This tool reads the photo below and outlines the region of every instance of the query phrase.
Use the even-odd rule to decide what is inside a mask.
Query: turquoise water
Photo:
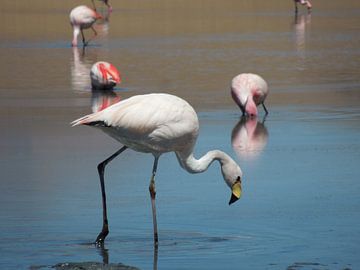
[[[165,10],[154,8],[157,12],[116,7],[108,24],[98,25],[99,37],[86,50],[70,48],[67,35],[37,31],[34,38],[28,36],[28,28],[19,23],[11,25],[3,21],[4,39],[0,41],[1,70],[0,103],[1,194],[0,199],[0,269],[46,269],[63,262],[98,262],[121,263],[143,269],[360,269],[359,253],[360,191],[360,135],[359,33],[358,24],[360,13],[356,3],[351,1],[353,8],[326,4],[321,0],[310,16],[302,11],[297,18],[286,8],[248,7],[237,17],[233,9],[210,3],[221,11],[200,18],[198,27],[185,32],[179,14],[166,27],[158,26],[153,36],[134,27],[135,33],[126,32],[116,15],[144,17],[141,25],[153,23],[152,18],[177,8],[175,1]],[[195,151],[197,158],[212,149],[220,149],[228,153],[239,163],[244,173],[242,199],[228,207],[230,192],[224,183],[218,165],[214,163],[206,173],[191,175],[182,170],[173,153],[160,157],[156,182],[159,237],[159,251],[154,253],[150,199],[148,189],[153,160],[152,156],[127,150],[109,165],[106,172],[110,232],[103,250],[92,245],[102,226],[101,197],[96,165],[122,146],[101,132],[89,127],[69,127],[71,121],[94,110],[104,101],[113,102],[130,96],[151,92],[169,92],[187,99],[199,114],[200,132]],[[270,84],[270,93],[267,103],[270,114],[264,120],[262,108],[254,132],[250,124],[240,120],[239,110],[229,96],[229,82],[235,74],[250,71],[260,73]],[[123,83],[112,93],[104,96],[91,92],[88,74],[93,62],[110,59],[122,73]],[[67,20],[67,8],[54,10],[54,18],[63,17]],[[41,9],[37,12],[29,11],[29,17],[34,20],[46,11]],[[70,27],[66,24],[57,30],[66,34]],[[46,24],[51,25],[53,17],[45,17]]]

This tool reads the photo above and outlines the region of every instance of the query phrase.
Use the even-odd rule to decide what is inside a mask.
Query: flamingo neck
[[[200,158],[198,159],[195,158],[192,153],[185,155],[182,153],[177,152],[176,154],[180,164],[182,167],[184,169],[190,173],[200,173],[206,171],[213,161],[215,160],[219,161],[222,166],[225,162],[231,158],[228,155],[221,151],[217,150],[213,150],[208,152]]]
[[[75,25],[73,27],[73,35],[72,46],[77,46],[77,40],[78,36],[80,33],[80,27]]]
[[[245,112],[246,111],[248,115],[252,116],[256,116],[257,114],[257,107],[253,99],[253,97],[254,96],[250,95],[247,100],[245,108]]]

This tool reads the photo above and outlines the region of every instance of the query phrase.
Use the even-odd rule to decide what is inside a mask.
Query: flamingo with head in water
[[[117,84],[121,82],[121,77],[119,72],[114,65],[104,61],[99,61],[99,62],[94,63],[90,71],[91,82],[92,86],[93,89],[100,90],[113,89],[113,87]]]
[[[231,94],[233,99],[238,106],[241,110],[243,115],[253,116],[257,116],[258,114],[257,106],[262,104],[266,114],[268,114],[268,111],[265,106],[264,102],[269,92],[267,83],[263,78],[256,74],[248,73],[243,73],[233,78],[231,85]]]
[[[99,14],[94,10],[86,6],[82,5],[81,6],[75,7],[70,13],[70,22],[72,26],[73,30],[73,35],[72,46],[77,46],[77,39],[80,33],[81,33],[82,37],[83,46],[86,46],[90,40],[90,38],[86,43],[85,38],[83,31],[85,29],[91,28],[93,31],[96,37],[97,33],[93,26],[96,20],[102,18],[100,14]]]
[[[72,122],[72,126],[83,125],[93,126],[100,129],[123,145],[118,151],[98,165],[98,169],[101,185],[103,208],[103,227],[96,240],[97,245],[102,244],[109,231],[108,226],[105,189],[104,182],[104,174],[105,166],[117,156],[128,148],[132,149],[139,152],[150,153],[154,156],[154,160],[151,178],[149,188],[151,198],[154,230],[154,242],[157,246],[158,240],[155,200],[156,191],[155,188],[155,178],[159,157],[166,152],[175,152],[180,165],[182,168],[191,173],[200,173],[205,171],[210,165],[215,160],[219,162],[224,180],[231,190],[231,197],[229,204],[233,203],[240,198],[241,192],[241,188],[242,172],[240,168],[232,158],[222,151],[216,150],[209,151],[199,159],[196,159],[193,154],[193,150],[197,139],[199,128],[199,124],[197,115],[193,108],[184,100],[176,96],[165,94],[148,94],[146,95],[140,95],[125,99],[99,112],[88,115]]]

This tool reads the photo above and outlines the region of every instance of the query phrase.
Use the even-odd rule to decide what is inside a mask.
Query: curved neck
[[[73,28],[73,35],[72,46],[77,46],[77,38],[80,33],[80,27],[76,25],[74,25]]]
[[[190,173],[199,173],[203,172],[208,169],[208,168],[214,160],[218,160],[222,166],[226,162],[231,158],[228,155],[221,151],[217,150],[213,150],[208,152],[204,155],[201,158],[197,159],[193,156],[193,153],[187,154],[187,155],[176,151],[176,155],[180,164],[184,169]]]

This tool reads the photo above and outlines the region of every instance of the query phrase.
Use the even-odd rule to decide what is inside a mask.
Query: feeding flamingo
[[[312,5],[310,1],[308,0],[294,0],[295,9],[295,13],[299,12],[298,11],[298,7],[297,4],[300,3],[302,5],[306,5],[308,10],[308,12],[310,12],[312,8]]]
[[[155,176],[160,155],[167,152],[175,152],[179,163],[181,167],[190,173],[200,173],[205,171],[215,159],[219,162],[221,167],[221,171],[225,182],[232,190],[231,198],[229,204],[233,203],[240,198],[241,192],[241,186],[242,172],[240,168],[232,158],[222,151],[216,150],[209,151],[199,159],[194,158],[193,152],[199,129],[199,124],[197,115],[193,108],[184,100],[176,96],[165,94],[149,94],[134,96],[123,100],[101,111],[83,117],[72,122],[72,126],[85,125],[96,127],[115,139],[123,145],[119,150],[98,165],[101,186],[103,207],[103,225],[102,230],[97,237],[96,244],[101,245],[109,232],[108,225],[104,179],[105,166],[117,156],[128,148],[140,152],[153,154],[154,158],[152,173],[149,186],[152,208],[154,235],[154,242],[157,247],[158,237],[156,216],[155,197],[156,193],[155,186]]]
[[[262,105],[267,116],[268,112],[264,104],[264,101],[268,93],[268,87],[266,81],[258,75],[249,73],[243,73],[233,78],[231,85],[231,94],[233,99],[241,110],[243,115],[255,116],[258,115],[257,105],[263,104]]]
[[[82,37],[83,46],[86,46],[90,40],[90,38],[86,43],[84,34],[82,29],[86,29],[91,28],[93,31],[96,37],[97,33],[93,26],[96,20],[102,18],[100,14],[99,14],[94,10],[86,6],[82,5],[81,6],[75,7],[70,13],[70,21],[73,28],[73,35],[72,46],[77,46],[77,39],[79,34],[81,33]]]
[[[115,66],[107,62],[101,61],[95,63],[92,67],[90,71],[91,82],[93,90],[94,89],[101,90],[112,89],[116,84],[121,82],[121,79],[119,71],[117,70]]]

